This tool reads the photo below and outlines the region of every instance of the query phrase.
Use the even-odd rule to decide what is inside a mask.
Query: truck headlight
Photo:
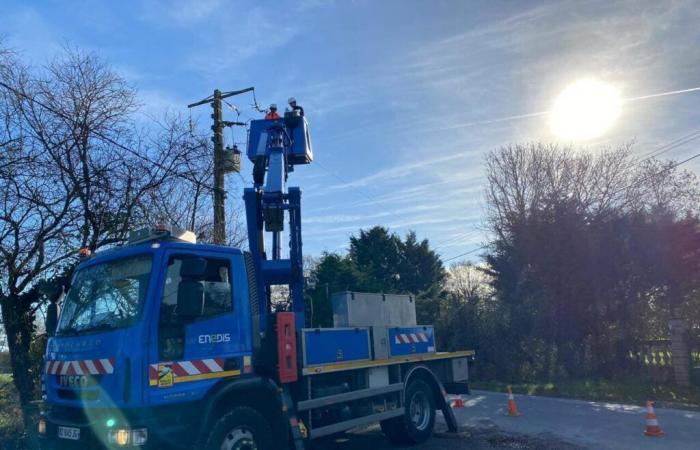
[[[40,435],[46,435],[47,431],[47,425],[46,421],[42,416],[38,421],[37,426],[37,430]]]
[[[146,428],[140,428],[138,429],[122,429],[110,430],[108,433],[108,439],[110,444],[115,444],[120,447],[133,446],[144,446],[147,442],[148,434]]]
[[[109,441],[111,444],[115,444],[119,446],[125,446],[129,445],[130,437],[130,430],[126,429],[118,429],[114,430],[109,430]]]

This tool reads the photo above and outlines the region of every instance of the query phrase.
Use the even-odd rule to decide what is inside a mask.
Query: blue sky
[[[186,113],[186,104],[206,96],[216,87],[224,90],[255,86],[260,104],[281,103],[294,94],[304,106],[311,126],[316,162],[295,172],[289,183],[303,188],[304,249],[310,254],[345,249],[349,235],[362,228],[381,223],[402,234],[411,229],[431,241],[446,260],[485,243],[483,223],[484,154],[500,145],[525,141],[555,141],[544,116],[500,121],[507,117],[547,110],[558,93],[573,80],[591,77],[614,84],[626,98],[700,86],[700,4],[696,1],[546,1],[324,1],[252,2],[215,0],[185,1],[39,1],[3,0],[0,36],[35,65],[47,61],[67,43],[101,54],[137,88],[145,111],[157,115],[168,109]],[[589,146],[636,141],[640,155],[698,128],[700,92],[628,102],[616,127]],[[698,151],[692,142],[668,155],[679,160]],[[250,97],[233,101],[250,115]],[[231,189],[240,188],[241,181],[234,177],[227,179]],[[200,121],[206,127],[209,110],[202,107]]]

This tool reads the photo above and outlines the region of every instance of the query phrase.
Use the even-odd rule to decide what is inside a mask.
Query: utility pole
[[[212,140],[214,144],[213,167],[214,190],[213,194],[214,220],[213,238],[215,244],[221,245],[225,243],[225,183],[222,164],[223,164],[223,146],[224,148],[222,102],[221,93],[217,88],[213,95],[213,100],[211,104],[213,111],[212,117],[214,122],[211,128],[213,132]]]
[[[226,239],[225,226],[225,199],[226,195],[224,173],[224,137],[223,133],[224,127],[238,125],[245,126],[245,123],[235,122],[228,122],[223,120],[223,114],[222,99],[252,91],[254,91],[253,86],[242,90],[223,92],[215,88],[213,95],[202,100],[188,105],[189,109],[209,102],[213,110],[211,116],[213,120],[213,124],[211,128],[213,132],[212,140],[214,145],[213,163],[213,176],[214,180],[213,197],[214,221],[213,239],[215,244],[221,245],[225,244]]]

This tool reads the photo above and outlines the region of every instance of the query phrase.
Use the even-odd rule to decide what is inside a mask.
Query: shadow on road
[[[441,450],[445,449],[454,450],[581,450],[585,448],[561,441],[551,436],[544,435],[532,436],[504,433],[492,427],[484,428],[466,428],[456,434],[448,433],[443,430],[438,430],[433,437],[425,443],[417,446],[403,446],[392,444],[386,440],[377,426],[345,434],[339,437],[318,442],[313,446],[314,450],[364,450],[368,449],[375,450],[391,449],[396,450]]]

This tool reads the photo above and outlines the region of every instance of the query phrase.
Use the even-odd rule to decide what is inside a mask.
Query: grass
[[[658,406],[662,406],[695,409],[700,408],[700,388],[696,386],[682,387],[671,384],[657,384],[635,380],[589,380],[578,380],[538,383],[523,383],[511,385],[514,393],[578,399],[587,400],[616,402],[643,405],[646,400],[654,400]],[[499,392],[506,392],[508,384],[497,381],[477,381],[470,383],[471,388]]]
[[[21,411],[19,407],[19,403],[10,374],[0,374],[0,450],[6,450],[22,448],[21,441],[23,433],[23,427],[21,417]]]

